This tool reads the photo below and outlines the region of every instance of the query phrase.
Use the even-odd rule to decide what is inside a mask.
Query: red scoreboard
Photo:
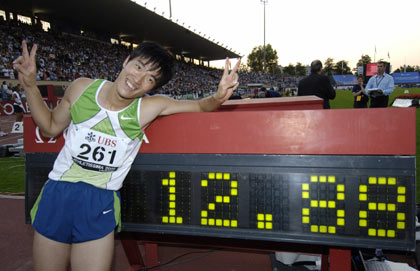
[[[416,183],[415,166],[416,136],[415,109],[407,108],[320,110],[276,110],[272,103],[267,110],[258,105],[234,105],[228,104],[218,112],[178,114],[157,119],[145,131],[149,143],[144,142],[121,191],[123,231],[258,240],[351,247],[362,247],[404,250],[414,250],[415,246]],[[27,214],[32,206],[64,141],[64,136],[54,139],[43,138],[29,116],[25,120],[25,136],[27,199]]]

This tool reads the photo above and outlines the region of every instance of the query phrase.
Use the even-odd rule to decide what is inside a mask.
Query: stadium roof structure
[[[154,41],[159,43],[178,55],[205,61],[219,60],[227,57],[232,58],[237,58],[241,56],[237,53],[195,33],[188,28],[181,25],[129,0],[72,0],[68,1],[50,0],[0,0],[0,6],[10,12],[16,12],[23,15],[32,17],[34,16],[42,20],[54,23],[68,24],[83,30],[98,33],[104,33],[111,37],[119,37],[123,40],[130,42],[137,43],[144,41]]]

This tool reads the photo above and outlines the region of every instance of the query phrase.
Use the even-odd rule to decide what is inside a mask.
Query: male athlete
[[[34,270],[67,270],[70,263],[72,270],[110,270],[113,256],[114,240],[114,232],[120,225],[120,199],[118,189],[120,189],[144,138],[144,130],[156,117],[183,112],[198,112],[213,111],[229,98],[238,86],[238,71],[240,60],[230,72],[230,60],[226,59],[224,72],[216,93],[212,96],[196,101],[178,101],[160,95],[146,96],[148,92],[162,86],[171,79],[173,72],[173,57],[159,45],[152,43],[141,43],[123,63],[122,69],[115,82],[85,78],[78,78],[68,87],[60,104],[52,111],[45,105],[36,84],[36,44],[29,53],[26,42],[22,41],[22,55],[14,61],[13,66],[18,72],[18,78],[25,91],[26,97],[31,110],[32,117],[44,136],[51,137],[57,136],[68,126],[68,132],[65,143],[31,212],[32,223],[35,229],[33,248]]]

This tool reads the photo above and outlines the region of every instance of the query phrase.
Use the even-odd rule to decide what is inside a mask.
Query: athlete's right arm
[[[67,89],[60,104],[55,109],[51,111],[44,102],[36,83],[36,66],[35,57],[37,48],[37,44],[33,46],[30,53],[28,51],[26,42],[22,41],[22,55],[13,62],[13,66],[18,72],[18,78],[25,91],[27,101],[29,105],[34,122],[38,125],[42,134],[47,137],[54,137],[61,133],[69,124],[71,120],[70,112],[70,108],[73,103],[91,81],[90,79],[84,78],[74,81]]]

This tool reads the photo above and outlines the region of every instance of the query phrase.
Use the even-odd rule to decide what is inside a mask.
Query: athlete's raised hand
[[[25,39],[22,42],[22,55],[17,58],[13,63],[13,68],[18,71],[18,78],[23,87],[32,87],[36,86],[36,59],[35,59],[37,48],[37,44],[34,45],[29,53]]]
[[[234,67],[231,71],[229,71],[231,66],[229,58],[226,58],[224,72],[220,82],[218,86],[218,89],[214,97],[222,103],[227,100],[229,99],[233,92],[239,85],[238,79],[239,79],[237,72],[239,68],[241,60],[239,59],[235,66]]]

